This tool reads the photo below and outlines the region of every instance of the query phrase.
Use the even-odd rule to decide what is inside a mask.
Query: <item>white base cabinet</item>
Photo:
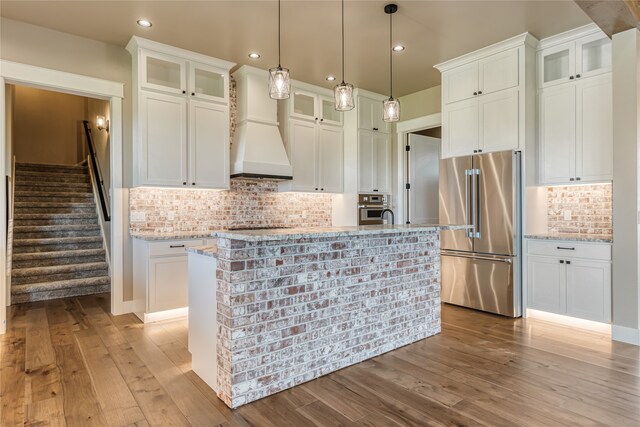
[[[186,316],[188,312],[188,262],[187,251],[188,247],[213,244],[213,240],[199,239],[149,241],[133,238],[133,281],[134,312],[144,323]]]
[[[534,309],[605,323],[611,323],[611,245],[603,243],[581,243],[566,241],[531,240],[527,241],[527,251],[526,272],[528,307]]]

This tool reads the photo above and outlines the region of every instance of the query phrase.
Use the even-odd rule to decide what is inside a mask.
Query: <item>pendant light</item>
[[[344,0],[342,0],[342,82],[334,87],[335,104],[335,110],[340,111],[348,111],[354,109],[353,85],[344,82],[344,67],[345,69],[344,51]]]
[[[281,43],[281,2],[278,0],[278,66],[270,69],[269,72],[269,94],[270,98],[278,100],[283,99],[288,99],[290,96],[290,76],[289,69],[282,67],[280,63]]]
[[[384,12],[390,15],[390,37],[389,41],[390,69],[390,97],[383,101],[383,120],[386,122],[397,122],[400,118],[400,105],[399,100],[393,98],[393,61],[392,28],[392,15],[398,10],[398,6],[395,4],[389,4],[384,7]]]

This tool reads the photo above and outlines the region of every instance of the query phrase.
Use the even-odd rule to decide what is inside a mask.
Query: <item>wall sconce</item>
[[[96,125],[98,130],[104,130],[109,131],[109,120],[106,119],[105,116],[100,116],[100,115],[96,117]]]

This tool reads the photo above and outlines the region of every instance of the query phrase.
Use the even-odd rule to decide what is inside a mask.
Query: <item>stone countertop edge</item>
[[[210,257],[217,258],[218,256],[218,247],[215,245],[209,245],[207,246],[196,246],[187,248],[187,252]]]
[[[523,236],[528,239],[547,240],[575,241],[580,242],[612,243],[614,242],[612,236],[596,235],[581,234],[567,233],[540,233],[538,234],[531,234]]]
[[[201,232],[190,232],[170,234],[162,233],[155,233],[151,232],[147,233],[130,233],[131,238],[148,241],[178,240],[195,239],[206,239],[211,237],[211,231],[203,231]]]
[[[303,228],[279,229],[243,231],[235,231],[225,230],[215,231],[209,236],[215,238],[226,238],[235,240],[254,241],[286,240],[307,238],[346,237],[381,234],[391,234],[417,232],[428,232],[444,230],[455,230],[470,229],[474,226],[466,225],[447,225],[426,224],[422,225],[377,225],[342,227],[325,227]]]

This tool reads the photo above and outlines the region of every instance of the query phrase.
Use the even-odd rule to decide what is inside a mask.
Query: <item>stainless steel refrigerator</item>
[[[440,160],[439,173],[439,215],[441,224],[469,224],[474,226],[473,230],[441,231],[441,255],[442,301],[448,303],[512,317],[519,317],[522,313],[521,258],[521,184],[520,152],[505,151]]]

